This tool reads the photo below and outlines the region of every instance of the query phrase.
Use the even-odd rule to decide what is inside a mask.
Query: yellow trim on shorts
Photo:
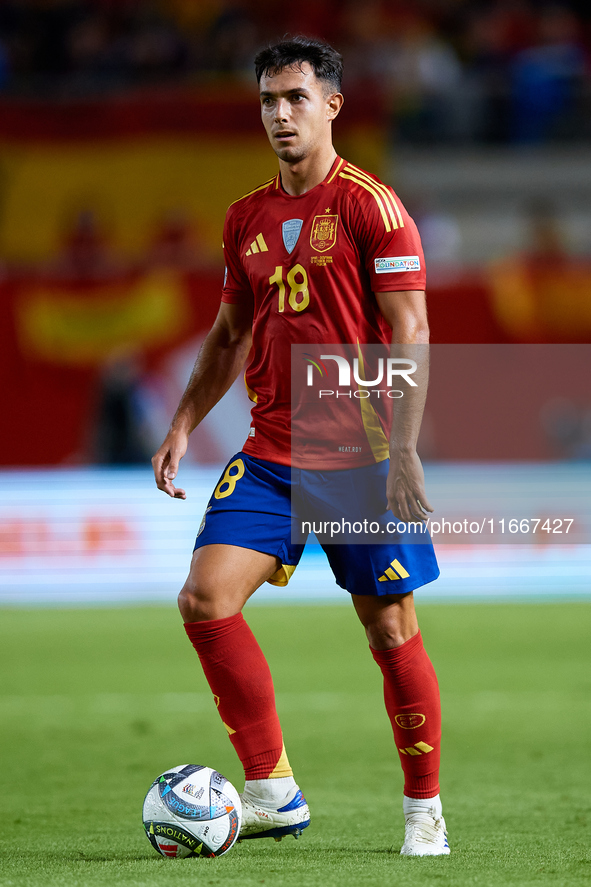
[[[280,568],[268,579],[268,583],[276,586],[285,587],[288,583],[296,568],[296,565],[282,564]]]

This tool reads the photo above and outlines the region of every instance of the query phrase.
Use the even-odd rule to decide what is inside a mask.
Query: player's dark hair
[[[340,92],[341,88],[343,65],[342,56],[332,47],[327,43],[316,39],[303,36],[298,36],[267,47],[259,52],[254,60],[256,76],[258,83],[264,74],[276,75],[284,69],[293,67],[299,69],[305,61],[311,66],[317,79],[323,81],[333,92]]]

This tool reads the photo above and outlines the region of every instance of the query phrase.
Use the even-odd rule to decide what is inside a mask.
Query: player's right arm
[[[186,452],[190,434],[227,391],[243,368],[251,346],[253,312],[252,301],[246,299],[236,304],[222,302],[216,319],[201,348],[186,389],[182,397],[165,440],[153,458],[152,463],[157,487],[173,498],[186,499],[186,492],[172,483],[178,472],[179,462]]]

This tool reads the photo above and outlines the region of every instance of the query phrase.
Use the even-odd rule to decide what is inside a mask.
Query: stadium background
[[[591,313],[590,16],[583,3],[471,2],[302,2],[279,15],[274,4],[262,2],[85,2],[45,0],[0,5],[0,351],[3,433],[0,439],[0,570],[3,602],[173,598],[185,568],[192,536],[216,469],[244,443],[249,404],[240,380],[194,436],[183,470],[191,492],[189,503],[168,503],[152,486],[145,464],[162,439],[199,347],[220,303],[222,222],[227,204],[274,172],[275,162],[259,123],[251,60],[257,47],[278,34],[304,32],[333,40],[345,55],[345,105],[334,131],[339,152],[380,175],[398,191],[420,227],[427,259],[434,366],[420,449],[440,515],[453,492],[442,467],[497,463],[537,464],[537,488],[560,489],[560,462],[568,461],[575,488],[586,496],[591,445],[591,400],[588,382]],[[527,593],[583,593],[589,588],[588,548],[538,545],[522,551],[524,573],[547,578],[529,583]],[[500,580],[497,551],[483,555],[447,544],[441,554],[454,562],[432,595],[459,593],[459,571],[484,578],[487,593],[527,591],[509,561]],[[482,518],[503,509],[488,467],[463,487]],[[337,593],[329,578],[312,582],[304,567],[288,595]],[[547,503],[551,517],[568,514],[570,492],[565,488]],[[540,504],[523,492],[518,518]]]
[[[0,4],[0,608],[0,743],[8,788],[2,793],[1,885],[192,885],[203,869],[209,883],[245,887],[261,883],[314,887],[350,882],[357,885],[587,885],[589,852],[589,668],[591,394],[589,387],[591,316],[591,35],[588,3],[516,0],[397,0],[272,2],[268,0],[3,0]],[[155,489],[147,462],[163,435],[220,298],[222,221],[227,204],[275,172],[275,162],[260,128],[250,61],[258,46],[287,32],[317,34],[343,48],[346,102],[334,132],[340,152],[393,185],[419,223],[427,257],[434,366],[420,446],[436,517],[576,517],[577,533],[567,545],[547,535],[486,546],[439,537],[442,578],[416,595],[422,630],[440,679],[444,717],[444,797],[453,853],[448,861],[398,858],[402,828],[396,810],[401,781],[374,667],[358,624],[320,556],[311,548],[287,589],[260,588],[247,615],[271,664],[290,757],[313,810],[313,827],[299,843],[247,842],[212,867],[197,859],[183,867],[155,857],[140,831],[139,802],[154,775],[188,758],[216,766],[240,787],[240,770],[191,649],[183,642],[174,600],[189,563],[193,537],[221,462],[243,445],[249,406],[240,380],[194,436],[181,476],[190,498],[174,502]]]

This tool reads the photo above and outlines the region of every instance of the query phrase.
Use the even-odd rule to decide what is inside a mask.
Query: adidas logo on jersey
[[[262,233],[259,233],[246,252],[246,256],[250,256],[257,253],[262,252],[267,252],[268,248],[264,239]]]
[[[381,577],[378,578],[379,583],[390,580],[398,580],[402,578],[407,578],[409,575],[408,571],[404,568],[398,560],[394,559]]]

